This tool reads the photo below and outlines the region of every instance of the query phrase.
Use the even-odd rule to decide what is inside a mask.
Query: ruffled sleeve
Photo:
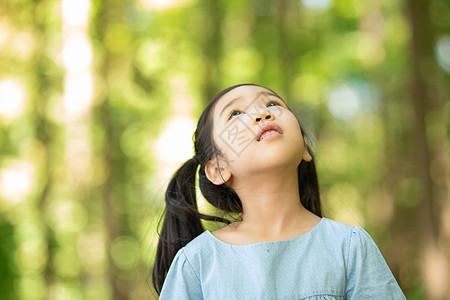
[[[187,258],[182,248],[177,253],[173,260],[166,277],[159,298],[160,300],[169,299],[203,299],[202,294],[200,281],[198,277],[194,272],[192,267],[187,259]]]
[[[377,246],[369,234],[362,227],[354,227],[351,234],[349,250],[347,261],[346,296],[345,299],[406,299]]]

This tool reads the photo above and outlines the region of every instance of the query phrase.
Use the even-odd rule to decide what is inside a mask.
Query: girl
[[[177,170],[170,182],[165,196],[166,208],[153,271],[153,284],[161,299],[383,299],[406,299],[379,250],[369,234],[361,226],[354,227],[322,217],[321,206],[313,153],[304,139],[305,132],[284,101],[270,89],[254,84],[240,84],[228,88],[218,94],[208,105],[200,117],[195,134],[194,146],[196,155]],[[206,200],[222,211],[241,216],[231,221],[222,217],[200,214],[196,205],[195,174],[199,163],[199,187]],[[203,228],[201,219],[222,222],[226,224],[223,228],[212,232]]]

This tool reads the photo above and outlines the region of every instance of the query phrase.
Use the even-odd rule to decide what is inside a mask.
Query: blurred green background
[[[157,237],[156,229],[163,207],[164,193],[172,173],[193,154],[192,136],[199,116],[210,99],[223,88],[241,82],[252,82],[266,85],[281,95],[306,127],[316,137],[315,149],[325,216],[352,225],[362,226],[372,235],[408,299],[448,299],[450,276],[449,128],[450,104],[450,3],[446,0],[377,0],[369,1],[347,0],[219,0],[63,0],[2,0],[0,4],[0,299],[156,299],[150,284]],[[209,210],[199,193],[201,210]]]

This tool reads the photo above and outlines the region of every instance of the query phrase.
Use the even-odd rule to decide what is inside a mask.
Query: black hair
[[[215,221],[227,224],[232,222],[224,217],[204,215],[198,211],[195,186],[196,173],[198,165],[195,159],[191,158],[187,161],[175,172],[168,185],[165,195],[165,211],[164,219],[158,242],[152,277],[153,285],[159,295],[170,266],[177,252],[188,243],[204,231],[201,220]],[[199,160],[200,167],[199,174],[199,187],[206,200],[215,207],[226,213],[242,213],[242,204],[236,192],[226,183],[219,185],[213,184],[206,176],[204,168],[208,161],[221,155],[220,151],[215,147],[212,131],[213,125],[213,110],[218,100],[224,95],[235,88],[246,85],[258,86],[271,90],[263,86],[250,83],[245,83],[228,87],[215,96],[206,107],[200,117],[193,138],[195,154]],[[312,149],[307,142],[307,148],[313,159],[309,162],[303,160],[298,167],[298,177],[301,203],[307,209],[318,216],[322,216],[318,182]],[[299,122],[302,135],[307,141],[308,135]]]

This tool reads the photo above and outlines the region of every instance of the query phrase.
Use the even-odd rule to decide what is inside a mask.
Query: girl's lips
[[[278,132],[273,132],[269,134],[263,136],[261,140],[260,138],[260,142],[263,141],[267,141],[277,138],[279,136],[284,135]]]
[[[279,132],[281,136],[283,133],[282,129],[279,126],[272,122],[268,122],[262,127],[257,136],[257,141],[260,141],[261,139],[261,137],[265,132],[273,130]]]

